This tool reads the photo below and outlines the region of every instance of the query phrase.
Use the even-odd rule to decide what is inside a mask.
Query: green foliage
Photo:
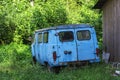
[[[103,64],[99,64],[89,65],[83,68],[79,68],[76,70],[72,70],[64,69],[57,75],[52,73],[48,73],[48,71],[43,67],[38,65],[38,63],[35,67],[30,64],[31,60],[30,47],[26,45],[20,43],[26,43],[27,45],[28,41],[27,40],[30,35],[32,35],[35,30],[52,26],[55,26],[63,24],[71,24],[84,23],[89,24],[95,26],[96,32],[97,30],[97,35],[99,42],[100,47],[102,47],[102,30],[101,23],[102,25],[101,18],[101,12],[100,14],[98,10],[93,10],[92,8],[96,2],[96,0],[33,0],[35,5],[31,6],[30,4],[30,0],[1,0],[0,3],[0,44],[4,45],[2,45],[0,45],[0,80],[28,80],[39,80],[37,79],[44,80],[94,80],[119,80],[119,77],[116,78],[111,76],[111,67],[110,69],[108,65]],[[5,43],[9,43],[9,45],[5,45],[4,44]],[[15,43],[10,43],[14,41]]]
[[[57,7],[53,2],[53,4],[52,6],[50,2],[48,2],[43,5],[35,7],[35,10],[33,11],[32,22],[31,21],[32,26],[34,26],[38,29],[44,28],[47,27],[54,26],[62,24],[65,24],[67,17],[66,19],[66,14],[64,8],[62,8],[62,7],[57,5]]]
[[[30,47],[26,45],[14,43],[12,43],[8,45],[4,45],[0,46],[0,80],[49,80],[47,79],[52,80],[119,80],[120,78],[120,77],[113,77],[112,75],[114,71],[114,69],[110,66],[112,65],[108,65],[101,63],[96,63],[98,64],[92,63],[94,64],[84,66],[80,66],[79,68],[74,69],[69,67],[63,68],[61,70],[59,74],[49,73],[46,67],[42,66],[37,63],[36,65],[32,65],[31,62],[31,60]]]
[[[32,66],[29,62],[26,62],[25,65],[24,65],[20,63],[18,66],[22,66],[21,65],[23,66],[19,68],[20,67],[15,67],[13,68],[9,67],[1,69],[0,70],[0,75],[1,75],[0,79],[2,80],[6,80],[10,79],[15,80],[119,80],[120,78],[120,77],[113,77],[112,75],[112,71],[114,71],[114,69],[111,69],[113,68],[109,66],[111,65],[101,64],[95,64],[83,66],[79,68],[73,69],[68,67],[64,68],[62,68],[61,72],[59,74],[49,73],[45,67],[44,66],[40,66],[38,63],[36,66]]]
[[[12,22],[11,17],[8,13],[10,12],[8,11],[6,11],[8,10],[1,5],[7,6],[8,5],[4,5],[7,3],[2,3],[4,4],[0,5],[0,43],[10,43],[13,39],[13,34],[15,29],[15,25],[13,21]]]
[[[37,29],[45,28],[46,27],[55,26],[63,24],[71,24],[84,23],[89,24],[95,26],[95,27],[97,31],[99,41],[102,41],[101,37],[102,33],[101,20],[101,14],[97,13],[99,12],[92,9],[92,8],[96,2],[96,0],[34,0],[34,5],[32,6],[30,5],[30,1],[28,0],[4,0],[0,1],[0,39],[0,44],[7,43],[14,41],[18,43],[25,43],[29,42],[27,40],[29,36],[33,34],[33,32]]]
[[[114,69],[110,66],[112,65],[108,65],[101,63],[96,63],[98,64],[93,63],[92,65],[81,66],[78,68],[74,69],[69,67],[63,68],[61,70],[59,74],[49,73],[46,67],[39,65],[40,64],[32,65],[31,62],[30,50],[29,46],[21,44],[13,43],[12,43],[8,45],[4,45],[0,46],[0,80],[9,80],[7,79],[14,80],[46,80],[78,80],[119,80],[120,78],[120,77],[113,77],[112,74],[114,73]]]
[[[28,61],[26,60],[31,57],[30,50],[29,46],[21,44],[14,43],[10,43],[12,44],[0,46],[0,67],[5,64],[10,66],[19,67],[21,67],[17,64],[22,64],[22,62],[25,66],[24,61]]]

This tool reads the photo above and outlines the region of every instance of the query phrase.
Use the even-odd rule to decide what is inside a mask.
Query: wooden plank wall
[[[117,30],[116,28],[117,33],[116,31],[116,36],[119,36],[115,38],[118,40],[116,41],[117,49],[118,59],[120,62],[120,0],[116,0],[116,22]]]
[[[107,48],[107,52],[109,52],[111,54],[110,59],[112,61],[120,61],[120,0],[108,0],[107,2],[103,7],[103,43]]]

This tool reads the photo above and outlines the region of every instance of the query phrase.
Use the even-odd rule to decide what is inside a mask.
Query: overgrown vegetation
[[[96,2],[96,0],[1,0],[0,3],[0,44],[15,42],[19,43],[23,43],[27,44],[28,42],[28,37],[33,34],[34,30],[52,26],[54,26],[66,24],[78,24],[83,23],[93,25],[97,31],[99,41],[101,41],[102,30],[101,23],[101,14],[98,13],[98,11],[92,9],[92,8]],[[30,3],[34,2],[33,3],[33,4]]]
[[[30,45],[28,45],[28,37],[31,36],[36,29],[46,28],[47,27],[60,25],[67,24],[79,24],[83,23],[88,24],[95,26],[96,32],[97,30],[97,35],[99,42],[100,45],[102,45],[102,37],[101,16],[101,12],[100,14],[98,9],[98,11],[92,9],[97,0],[2,0],[0,2],[0,80],[51,80],[119,80],[119,77],[116,78],[111,76],[112,73],[111,73],[113,69],[107,65],[103,64],[97,64],[89,65],[73,70],[75,69],[64,68],[58,75],[49,73],[48,72],[46,68],[41,66],[38,64],[34,67],[31,63],[32,59],[31,56]],[[31,4],[32,2],[33,1],[34,4]]]
[[[30,50],[29,46],[21,44],[13,43],[12,43],[8,45],[4,45],[0,47],[0,70],[4,70],[5,66],[8,66],[14,69],[15,68],[24,66],[28,60],[30,62],[29,58],[31,58]]]
[[[74,69],[66,68],[62,69],[62,71],[58,74],[48,73],[48,71],[46,70],[47,69],[39,65],[37,65],[34,67],[30,65],[27,65],[26,68],[16,69],[9,71],[0,72],[1,78],[1,80],[6,80],[10,79],[15,80],[24,80],[28,79],[31,80],[49,80],[47,79],[52,80],[119,80],[119,78],[113,77],[111,76],[112,74],[109,69],[110,69],[109,67],[105,65],[97,64],[98,65],[85,66],[80,68]]]
[[[59,74],[56,74],[48,72],[47,68],[43,66],[39,65],[41,64],[32,65],[31,62],[32,61],[31,58],[30,50],[29,46],[21,44],[11,43],[10,45],[6,45],[0,46],[0,80],[32,80],[64,80],[119,80],[120,78],[120,77],[113,77],[112,74],[114,73],[114,69],[109,65],[104,64],[102,63],[92,64],[84,66],[77,68],[76,69],[67,67],[62,69],[61,70]]]

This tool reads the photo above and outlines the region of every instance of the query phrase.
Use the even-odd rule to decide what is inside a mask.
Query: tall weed
[[[13,43],[12,43],[8,45],[4,45],[0,46],[0,66],[5,66],[3,65],[8,66],[6,65],[13,67],[13,68],[18,66],[19,64],[23,64],[24,65],[26,61],[28,61],[29,60],[31,56],[30,51],[30,47],[28,45]]]

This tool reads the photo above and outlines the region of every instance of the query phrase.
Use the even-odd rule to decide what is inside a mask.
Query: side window
[[[43,38],[43,43],[48,43],[48,39],[49,35],[48,37],[48,32],[45,32]]]
[[[42,33],[39,33],[38,36],[38,43],[42,43]]]
[[[60,32],[59,35],[59,40],[62,42],[69,41],[73,41],[74,39],[73,32],[71,31],[62,31],[64,32]]]
[[[77,39],[80,40],[89,40],[91,38],[90,33],[90,31],[88,30],[80,30],[82,31],[78,31],[77,34]]]
[[[36,42],[35,38],[35,34],[33,34],[31,38],[30,36],[30,40],[33,42],[31,43],[35,42],[34,43]]]

